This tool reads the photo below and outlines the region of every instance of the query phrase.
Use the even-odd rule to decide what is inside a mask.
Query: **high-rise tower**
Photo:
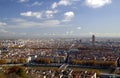
[[[96,43],[95,42],[95,35],[92,35],[92,44]]]

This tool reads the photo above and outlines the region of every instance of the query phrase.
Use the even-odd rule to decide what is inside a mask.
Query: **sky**
[[[38,37],[51,36],[55,36],[70,37],[68,36],[85,37],[90,36],[93,34],[99,37],[120,37],[120,4],[119,6],[120,0],[0,0],[0,37]]]

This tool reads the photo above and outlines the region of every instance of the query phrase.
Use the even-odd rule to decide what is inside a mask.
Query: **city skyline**
[[[56,36],[69,37],[73,36],[87,37],[92,35],[93,34],[97,36],[98,37],[120,37],[120,33],[119,29],[120,21],[119,23],[120,18],[119,13],[120,13],[119,8],[120,10],[119,0],[48,0],[50,1],[46,0],[0,0],[0,10],[1,8],[0,15],[0,37],[47,37],[51,36],[56,37]]]

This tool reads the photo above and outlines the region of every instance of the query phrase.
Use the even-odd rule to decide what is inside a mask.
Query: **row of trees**
[[[73,59],[72,64],[82,65],[91,66],[95,66],[108,67],[112,67],[110,66],[114,67],[117,67],[117,62],[113,61],[104,61],[90,60],[74,60]]]
[[[41,63],[48,64],[53,63],[53,60],[48,58],[39,58],[35,59],[36,64],[37,63]]]
[[[0,64],[6,64],[7,62],[7,60],[5,59],[0,59]]]
[[[24,58],[21,58],[17,59],[12,59],[11,62],[12,64],[21,63],[26,63],[28,61]]]
[[[24,58],[20,58],[16,59],[12,59],[10,60],[4,59],[0,59],[0,64],[5,64],[9,63],[13,64],[26,63],[28,61]]]

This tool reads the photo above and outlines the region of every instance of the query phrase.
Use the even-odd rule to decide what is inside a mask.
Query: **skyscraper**
[[[94,46],[95,40],[95,35],[92,35],[92,43]]]

